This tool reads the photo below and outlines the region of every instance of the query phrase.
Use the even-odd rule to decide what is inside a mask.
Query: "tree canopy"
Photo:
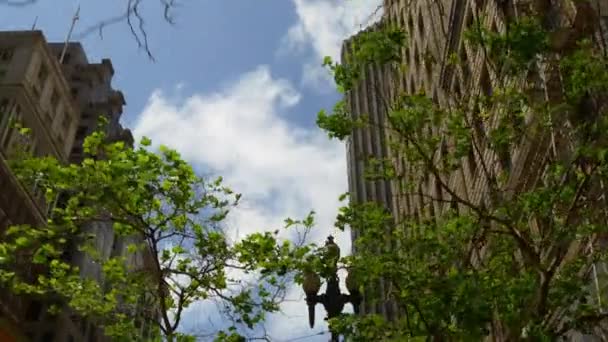
[[[255,329],[268,312],[276,312],[297,269],[301,269],[306,255],[316,254],[314,245],[306,245],[305,235],[296,244],[280,236],[280,230],[255,233],[231,242],[226,233],[225,218],[242,197],[223,184],[221,178],[207,179],[199,177],[190,165],[175,151],[163,146],[155,153],[148,138],[143,138],[138,148],[131,148],[123,142],[109,142],[102,129],[85,139],[84,151],[87,155],[80,164],[64,164],[52,157],[36,157],[22,153],[12,159],[10,166],[24,184],[44,190],[47,203],[58,202],[44,227],[23,225],[10,227],[0,243],[0,281],[14,293],[40,297],[55,304],[49,311],[70,310],[102,327],[107,336],[120,340],[130,341],[163,339],[171,341],[189,339],[180,328],[185,312],[193,303],[215,301],[221,305],[232,322],[228,330],[214,332],[216,340],[241,341],[248,329]],[[286,220],[286,227],[303,227],[305,234],[313,225],[312,213],[302,221]],[[100,247],[99,241],[109,238],[123,244],[109,252]],[[138,328],[144,323],[151,327],[146,335],[140,335]]]
[[[409,50],[406,28],[385,21],[354,37],[342,63],[325,59],[339,88],[347,97],[330,112],[320,111],[317,123],[332,137],[345,140],[358,130],[376,130],[385,135],[391,155],[387,158],[364,156],[368,181],[388,181],[395,185],[398,212],[392,212],[378,204],[353,201],[342,208],[336,225],[355,230],[354,254],[342,260],[364,287],[368,307],[379,304],[396,308],[390,320],[384,315],[345,316],[331,321],[330,326],[353,341],[410,340],[480,340],[490,336],[498,340],[553,341],[575,331],[604,337],[606,325],[605,273],[600,272],[606,260],[606,185],[608,173],[607,147],[603,132],[608,128],[605,99],[608,88],[608,67],[605,51],[594,33],[599,29],[589,2],[576,2],[578,14],[573,22],[559,26],[549,17],[557,12],[537,8],[521,9],[519,17],[505,12],[503,28],[490,27],[488,19],[475,12],[471,26],[463,34],[464,42],[482,56],[479,62],[464,59],[456,50],[443,67],[453,73],[475,66],[488,77],[486,84],[458,83],[440,99],[423,90],[407,91],[400,83],[408,69],[405,53]],[[373,121],[363,113],[354,112],[347,98],[363,84],[380,99],[379,108],[386,108],[384,122]],[[369,78],[371,67],[391,74],[388,87]],[[436,66],[439,59],[429,58],[423,62]],[[385,298],[376,290],[382,282]]]

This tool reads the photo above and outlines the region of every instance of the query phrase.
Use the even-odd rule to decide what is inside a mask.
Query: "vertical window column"
[[[6,107],[7,108],[5,113],[0,121],[0,149],[6,150],[8,147],[12,136],[13,130],[11,125],[15,118],[15,106],[13,101],[9,101]]]

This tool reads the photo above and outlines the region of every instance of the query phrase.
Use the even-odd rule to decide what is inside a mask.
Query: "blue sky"
[[[320,66],[324,55],[338,56],[341,41],[369,22],[369,17],[382,0],[180,0],[174,14],[176,26],[169,25],[163,19],[159,0],[143,0],[143,13],[150,46],[156,60],[152,62],[137,46],[125,23],[105,27],[102,39],[95,33],[83,37],[79,34],[98,21],[123,13],[125,0],[81,0],[80,18],[73,37],[81,41],[91,62],[111,57],[115,70],[114,87],[123,91],[127,102],[122,122],[139,136],[146,135],[156,142],[174,147],[199,170],[223,175],[227,183],[243,195],[243,205],[229,217],[230,233],[237,237],[250,232],[280,227],[285,217],[301,217],[313,208],[317,212],[318,225],[312,237],[319,242],[334,231],[331,227],[339,204],[336,197],[347,190],[344,146],[327,138],[314,124],[317,110],[331,106],[339,98],[327,74]],[[37,29],[43,30],[48,41],[64,41],[71,18],[78,5],[78,0],[38,0],[37,4],[18,8],[3,6],[0,12],[0,27],[4,30],[29,29],[37,16]],[[283,307],[283,314],[273,316],[265,325],[273,340],[286,341],[324,330],[322,308],[317,308],[317,329],[310,331],[306,322],[306,307],[297,288]],[[197,306],[191,310],[187,322],[198,327],[207,308]],[[347,234],[337,234],[337,241],[347,251],[350,245]],[[298,341],[327,341],[327,336],[306,337]]]

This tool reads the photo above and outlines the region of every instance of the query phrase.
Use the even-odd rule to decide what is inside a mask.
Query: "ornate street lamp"
[[[337,262],[340,257],[340,249],[335,243],[332,236],[329,236],[325,244],[326,254],[327,260],[332,269],[326,277],[327,287],[324,294],[318,294],[321,286],[321,277],[317,274],[311,271],[305,272],[302,286],[306,295],[306,299],[308,307],[309,319],[310,328],[314,327],[315,306],[319,303],[323,305],[327,313],[326,321],[341,314],[346,303],[352,303],[355,314],[359,314],[359,305],[361,301],[361,295],[359,292],[358,287],[354,282],[352,277],[347,276],[346,281],[347,288],[350,294],[342,294],[339,287],[339,278],[337,274]],[[338,336],[332,332],[331,342],[338,341]]]

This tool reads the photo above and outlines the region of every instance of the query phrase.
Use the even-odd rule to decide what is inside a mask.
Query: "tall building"
[[[72,146],[79,119],[79,109],[70,95],[70,86],[63,75],[61,67],[47,43],[42,33],[38,31],[0,32],[0,229],[4,231],[9,225],[20,224],[42,225],[46,223],[48,205],[41,194],[35,189],[28,189],[18,182],[11,171],[7,159],[19,148],[26,147],[39,156],[48,155],[53,156],[62,161],[67,162]],[[39,321],[29,309],[38,307],[27,298],[14,298],[5,291],[1,291],[2,315],[6,323],[11,325],[3,334],[8,336],[18,330],[13,324],[20,324],[21,331],[30,330],[22,322]],[[13,124],[18,121],[31,130],[30,138],[24,141]],[[44,335],[47,331],[32,327],[32,331],[40,332]]]
[[[93,132],[98,127],[98,116],[103,115],[108,121],[107,134],[112,140],[121,139],[132,145],[133,139],[130,130],[123,128],[119,122],[121,116],[123,112],[123,106],[127,104],[121,91],[113,89],[111,83],[114,73],[114,69],[109,59],[102,59],[101,63],[90,63],[81,44],[77,42],[70,42],[64,52],[65,43],[49,43],[49,47],[58,60],[64,57],[61,61],[63,73],[70,87],[70,94],[79,107],[81,115],[72,150],[70,152],[70,160],[74,162],[82,161],[82,145],[84,138]]]
[[[133,138],[129,130],[122,127],[119,122],[125,103],[123,94],[111,86],[114,71],[110,59],[104,59],[99,63],[90,63],[80,43],[47,43],[41,31],[0,32],[0,232],[10,225],[21,224],[44,225],[54,205],[61,205],[61,196],[53,203],[47,203],[37,189],[29,189],[20,184],[11,171],[7,159],[19,148],[27,148],[38,156],[53,156],[63,162],[81,162],[83,157],[82,146],[84,138],[97,128],[99,115],[104,115],[108,122],[106,134],[113,141],[121,140],[132,146]],[[48,304],[43,298],[25,297],[15,297],[0,289],[0,341],[28,340],[33,341],[104,341],[103,331],[93,323],[71,313],[67,307],[61,315],[52,317],[46,313]],[[104,258],[125,254],[127,244],[136,237],[125,238],[114,235],[110,222],[85,224],[84,230],[96,236],[96,247]],[[66,253],[65,258],[80,269],[81,275],[103,283],[101,266],[79,251],[75,247]],[[150,266],[150,256],[144,252],[129,256],[129,264],[135,267]],[[16,121],[32,130],[28,138],[24,141],[12,124]],[[143,335],[148,329],[144,321],[139,327]]]
[[[372,31],[385,24],[396,25],[408,33],[402,52],[403,62],[408,66],[406,72],[394,73],[390,67],[379,65],[368,66],[362,73],[362,81],[346,94],[347,109],[354,118],[366,114],[371,125],[356,129],[346,142],[349,185],[352,200],[356,202],[374,201],[389,209],[396,223],[406,218],[420,218],[442,212],[449,204],[434,203],[414,193],[425,193],[439,197],[443,196],[433,176],[422,177],[417,189],[405,194],[399,181],[367,180],[364,175],[368,157],[391,159],[398,174],[408,174],[410,170],[402,155],[392,152],[389,141],[395,138],[389,130],[384,129],[387,118],[387,101],[402,93],[413,94],[422,91],[436,103],[443,107],[452,104],[466,94],[492,94],[496,76],[485,61],[484,51],[468,43],[463,33],[472,27],[477,19],[482,20],[483,26],[495,31],[504,30],[505,22],[521,15],[540,2],[465,0],[444,0],[440,1],[418,0],[383,0],[384,13],[381,22],[367,29]],[[547,16],[552,27],[571,25],[576,33],[584,31],[598,41],[608,42],[605,28],[608,23],[608,0],[592,0],[590,8],[583,2],[560,1],[560,10]],[[531,186],[540,176],[537,171],[551,149],[547,136],[537,136],[516,146],[507,160],[501,160],[501,167],[510,169],[510,185],[520,188]],[[448,182],[458,195],[474,203],[483,203],[488,184],[480,174],[479,155],[470,154],[459,169],[449,175]],[[362,304],[362,313],[378,313],[389,319],[400,316],[396,306],[386,295],[389,285],[382,283],[369,286],[379,300]],[[559,76],[551,69],[539,64],[537,75],[531,75],[528,81],[541,83],[539,95],[551,102],[559,86]],[[342,50],[342,60],[346,62],[356,36],[344,42]],[[592,25],[593,32],[587,30]]]
[[[70,42],[67,46],[63,43],[50,43],[49,47],[61,63],[64,75],[70,86],[70,93],[75,102],[79,105],[81,115],[69,159],[73,163],[81,163],[84,157],[82,146],[85,138],[98,129],[99,118],[102,116],[108,121],[105,132],[110,141],[123,141],[129,146],[133,146],[134,141],[130,130],[122,127],[119,121],[126,103],[122,92],[113,88],[111,82],[114,75],[114,69],[109,59],[102,59],[101,63],[90,63],[81,44],[77,42]],[[136,253],[126,253],[127,246],[131,243],[141,242],[142,238],[136,236],[124,237],[115,234],[110,221],[102,222],[87,223],[83,228],[84,232],[96,235],[95,244],[102,259],[106,260],[111,257],[126,256],[128,265],[136,268],[143,267],[152,267],[152,261],[149,249]],[[84,253],[75,250],[69,255],[71,262],[79,267],[82,277],[91,278],[103,283],[103,276],[101,265]],[[84,336],[103,336],[103,331],[96,328],[94,322],[85,322],[89,329],[82,332]],[[148,332],[150,325],[142,319],[138,326],[142,337]]]
[[[39,195],[32,191],[26,191],[14,178],[7,165],[6,159],[15,149],[25,143],[38,155],[51,155],[62,161],[67,161],[72,147],[79,118],[79,109],[71,97],[69,84],[63,76],[61,67],[46,42],[40,31],[26,31],[24,32],[3,32],[0,36],[0,168],[1,175],[0,180],[0,227],[5,227],[10,224],[29,223],[42,223],[46,221],[47,206]],[[16,128],[11,124],[18,120],[25,126],[31,128],[31,136],[28,142],[22,142]]]

